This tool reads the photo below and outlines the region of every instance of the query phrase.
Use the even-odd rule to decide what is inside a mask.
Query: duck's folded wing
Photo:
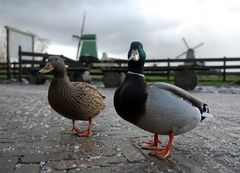
[[[82,97],[85,102],[89,102],[89,105],[93,106],[92,110],[93,109],[98,108],[95,110],[103,110],[105,107],[104,100],[103,102],[104,97],[98,90],[95,86],[89,84],[84,82],[72,82],[73,85],[77,87],[76,91],[79,95],[79,97]]]
[[[73,85],[80,87],[88,88],[89,89],[96,93],[98,93],[104,100],[105,96],[102,95],[96,87],[85,82],[72,82]]]
[[[206,104],[206,103],[199,99],[195,97],[186,91],[178,87],[171,84],[160,82],[158,82],[154,84],[153,85],[159,88],[167,90],[171,92],[180,97],[182,97],[182,98],[187,100],[195,106],[197,107],[201,107],[208,104]]]

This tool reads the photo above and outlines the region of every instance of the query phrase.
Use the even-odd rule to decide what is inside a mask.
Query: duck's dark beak
[[[46,67],[44,67],[38,72],[41,73],[47,73],[53,70],[54,68],[51,63],[52,62],[47,62],[45,66]]]
[[[133,49],[131,52],[131,54],[128,60],[130,61],[131,60],[138,61],[140,58],[139,51],[137,49]]]

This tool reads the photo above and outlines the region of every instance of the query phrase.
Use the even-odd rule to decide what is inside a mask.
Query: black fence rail
[[[85,71],[90,69],[81,63],[77,61],[75,61],[63,55],[51,54],[44,53],[40,53],[26,52],[21,50],[21,47],[19,47],[19,63],[18,61],[19,67],[19,81],[21,82],[24,75],[27,75],[28,80],[30,77],[30,83],[44,83],[44,75],[39,74],[38,72],[46,63],[48,57],[51,56],[60,56],[65,62],[65,63],[68,67],[68,73],[71,79],[72,80],[76,81],[82,79],[77,76],[81,76],[80,74]],[[30,59],[28,58],[27,60],[27,57],[31,57]]]
[[[226,76],[229,75],[240,75],[240,58],[236,57],[236,58],[232,57],[230,58],[224,57],[222,58],[212,58],[190,59],[150,59],[146,60],[144,69],[145,75],[149,76],[153,76],[160,75],[167,76],[168,80],[169,80],[171,74],[172,76],[173,72],[175,72],[183,70],[191,70],[195,71],[200,75],[221,75],[223,79],[223,81],[226,81]],[[126,60],[107,60],[103,61],[100,61],[93,66],[93,69],[99,69],[99,68],[103,71],[126,72],[127,70],[127,65],[128,61]],[[103,65],[105,64],[109,64],[107,67]]]
[[[170,80],[174,77],[176,73],[187,70],[190,71],[194,71],[198,75],[213,75],[222,76],[222,80],[226,81],[228,75],[235,75],[240,76],[240,57],[224,57],[222,58],[211,58],[189,59],[147,59],[145,63],[144,72],[146,76],[163,76]],[[14,62],[9,64],[5,63],[0,63],[0,73],[1,79],[7,78],[9,76],[13,77],[17,79],[21,82],[23,77],[29,76],[34,77],[37,73],[37,72],[46,62],[47,57],[56,55],[54,54],[38,53],[26,52],[21,50],[21,47],[19,47],[19,58],[18,62]],[[78,76],[82,74],[85,71],[89,71],[91,75],[102,75],[103,77],[108,74],[126,73],[128,60],[114,60],[114,59],[95,62],[87,66],[78,61],[73,60],[62,55],[57,55],[63,58],[68,67],[68,71],[69,75],[73,77],[73,80],[79,80]]]

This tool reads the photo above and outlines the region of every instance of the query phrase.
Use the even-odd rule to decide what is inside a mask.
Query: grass
[[[102,75],[92,75],[92,80],[95,81],[102,81],[103,77]]]
[[[236,76],[232,75],[230,76],[226,76],[226,81],[223,81],[223,77],[221,76],[217,76],[211,75],[213,76],[209,75],[211,76],[199,76],[198,78],[199,82],[198,85],[207,86],[216,86],[231,85],[235,82],[240,80],[240,76]]]
[[[200,75],[202,76],[198,76],[198,81],[199,79],[198,85],[203,86],[224,86],[224,85],[228,86],[234,83],[235,82],[240,80],[240,76],[232,75],[226,76],[226,81],[224,82],[222,76],[212,75]],[[147,76],[146,75],[145,80],[150,83],[155,82],[161,81],[162,82],[174,83],[174,77],[172,76],[170,76],[169,81],[166,76]],[[95,81],[102,81],[103,77],[102,75],[92,75],[92,80]],[[6,80],[6,75],[0,75],[0,81],[2,80]],[[51,80],[54,77],[51,75],[47,75],[47,78]]]
[[[7,79],[6,76],[0,76],[0,80],[6,80]]]
[[[235,82],[240,80],[240,76],[230,75],[232,76],[226,76],[226,81],[223,81],[223,77],[222,76],[210,75],[201,75],[203,76],[198,76],[198,85],[205,86],[216,86],[231,85]],[[151,83],[152,82],[159,82],[159,81],[163,82],[174,83],[174,77],[172,76],[170,76],[170,80],[167,80],[167,77],[161,76],[146,76],[145,79],[146,81]]]
[[[168,77],[162,76],[145,76],[145,80],[148,82],[164,81],[168,81],[167,78]],[[171,81],[173,81],[174,79],[171,75],[169,79]]]

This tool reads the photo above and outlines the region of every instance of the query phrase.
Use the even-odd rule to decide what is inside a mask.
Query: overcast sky
[[[120,1],[112,0],[0,0],[0,27],[2,28],[7,25],[26,31],[30,31],[49,40],[50,44],[48,52],[60,54],[75,58],[77,46],[77,40],[72,38],[72,34],[80,34],[81,27],[82,23],[83,11],[86,10],[86,20],[84,33],[97,33],[97,41],[98,53],[101,57],[102,52],[107,52],[110,56],[118,58],[126,58],[127,52],[131,41],[137,40],[142,42],[148,58],[173,58],[184,51],[186,48],[182,41],[182,37],[185,37],[191,48],[204,41],[204,45],[196,50],[196,57],[207,57],[240,56],[240,0],[118,0]]]

